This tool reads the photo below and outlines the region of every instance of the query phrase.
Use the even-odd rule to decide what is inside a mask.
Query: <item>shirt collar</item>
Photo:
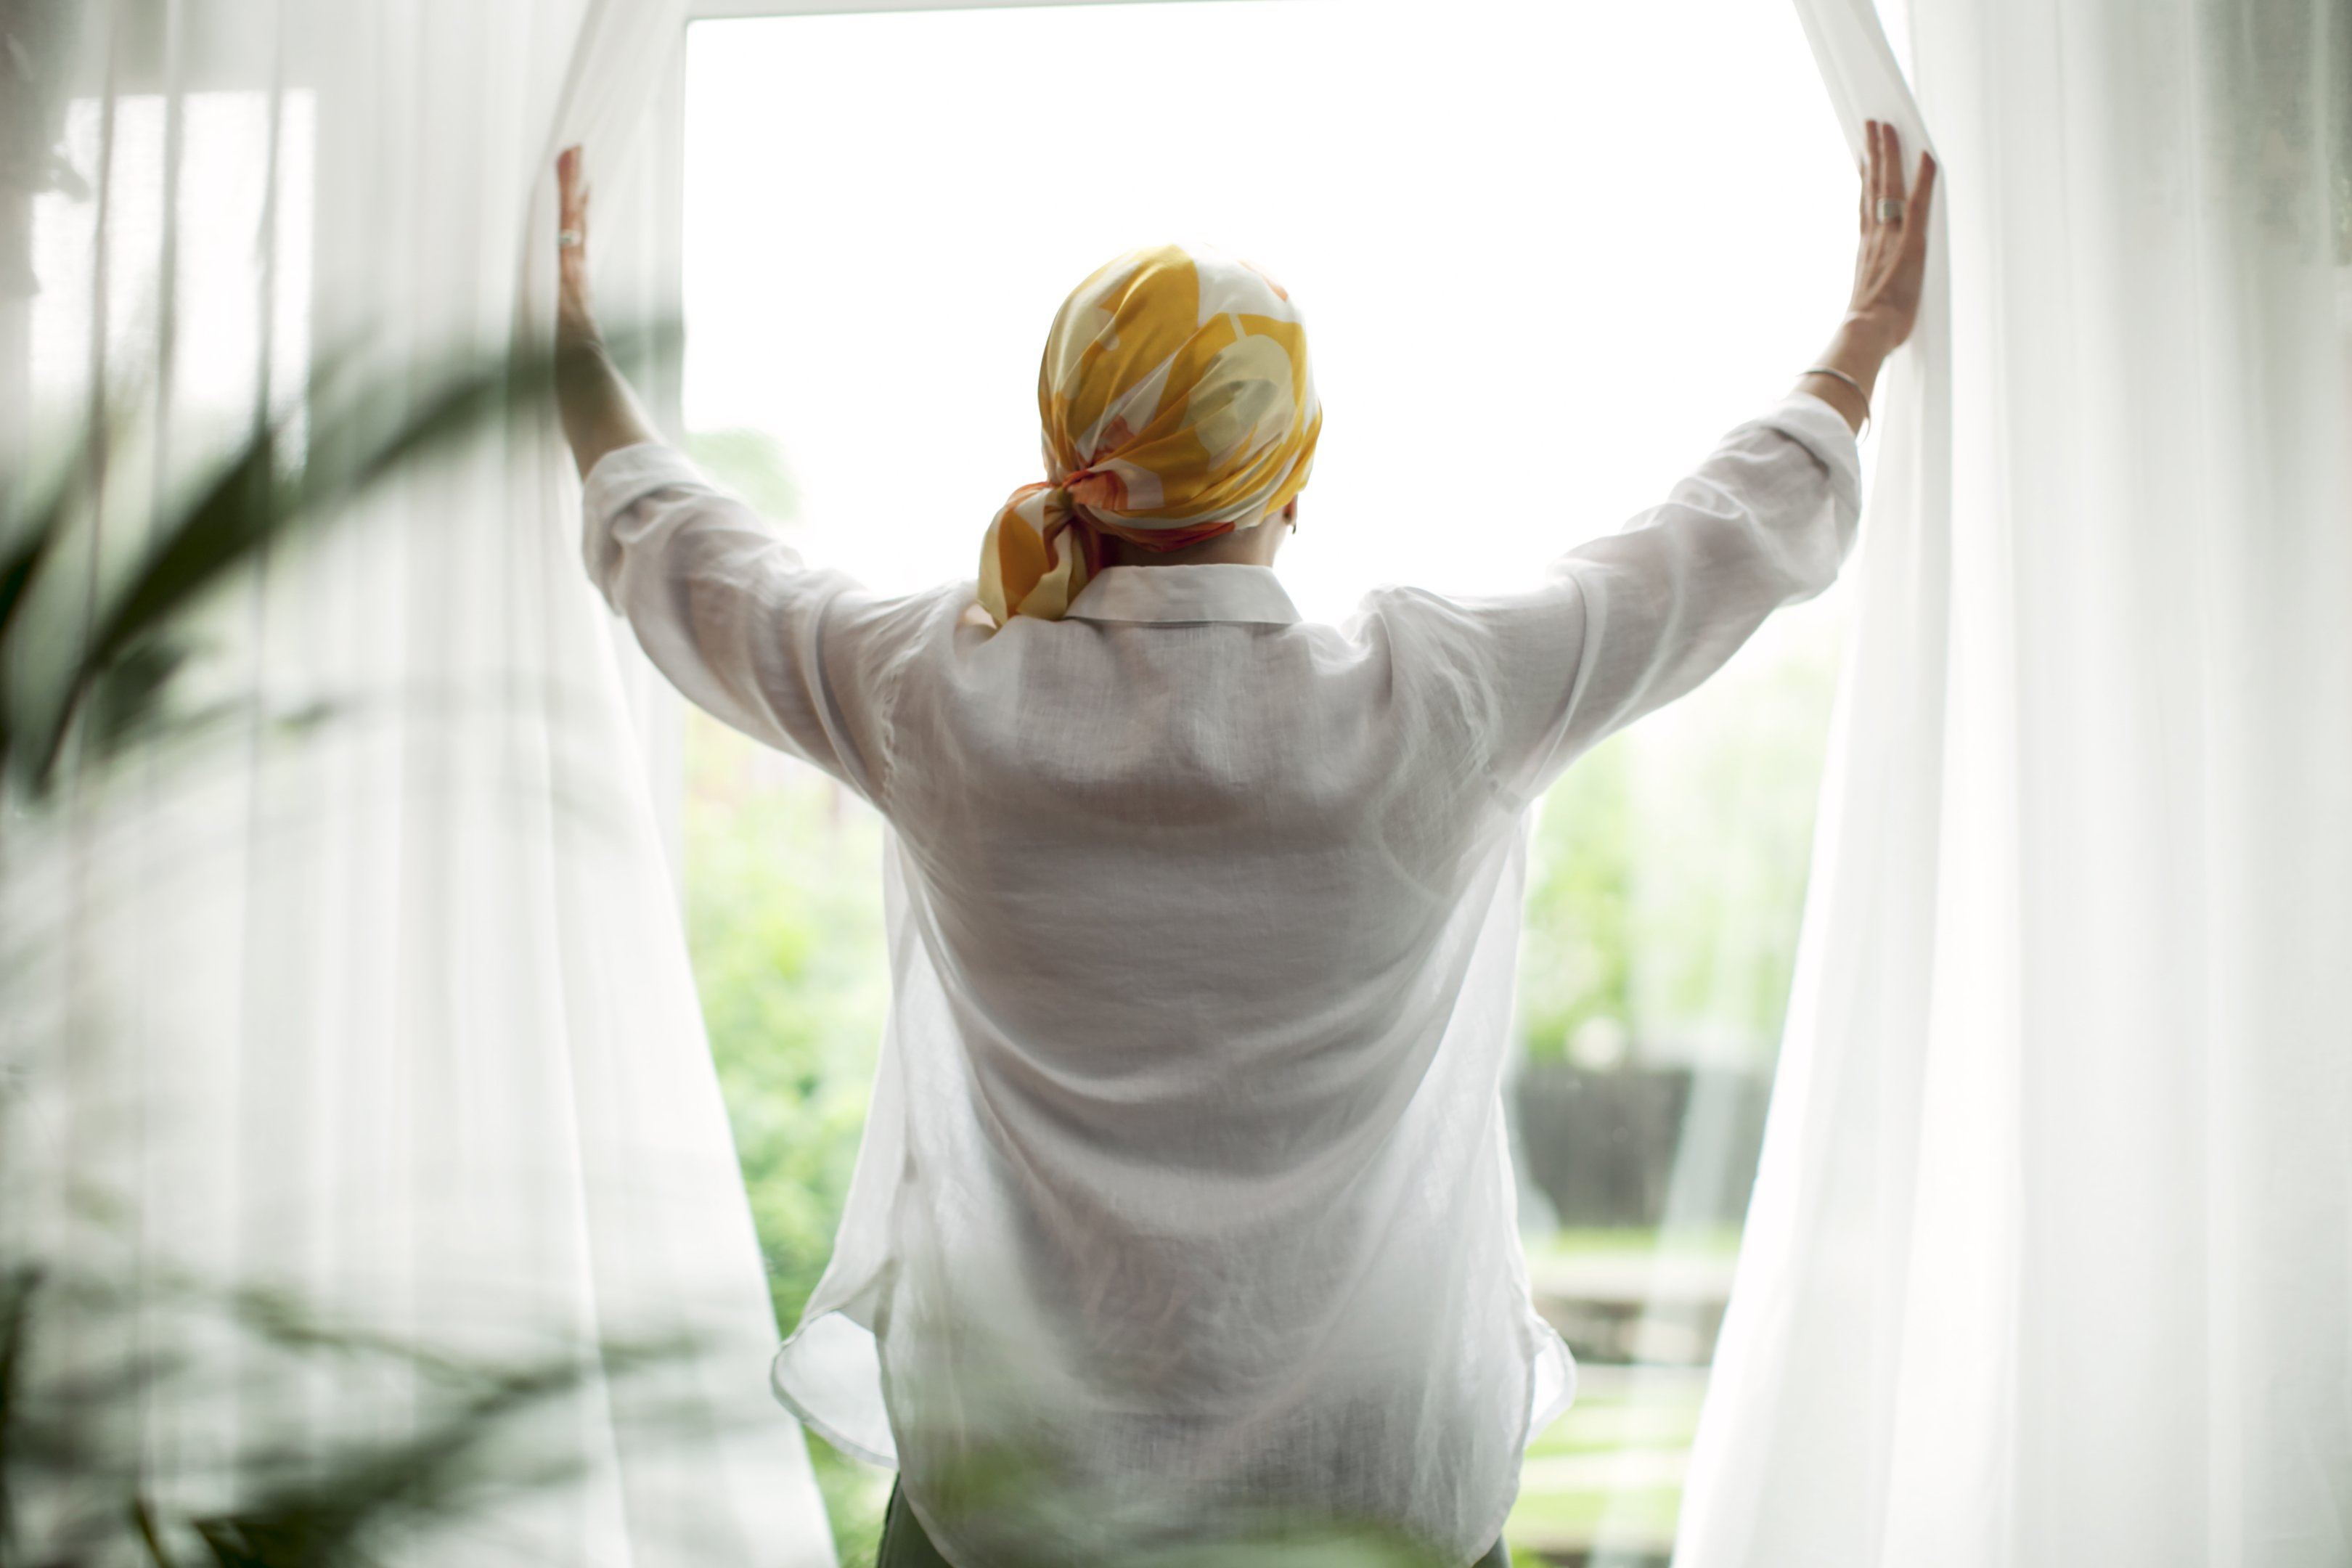
[[[1290,625],[1302,619],[1271,568],[1254,564],[1222,563],[1201,564],[1106,567],[1096,574],[1070,605],[1065,618],[1090,621],[1171,624],[1214,622]]]

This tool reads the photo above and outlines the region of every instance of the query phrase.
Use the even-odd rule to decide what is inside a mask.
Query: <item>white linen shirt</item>
[[[1566,555],[1523,594],[1473,599],[1383,588],[1341,626],[1302,623],[1271,569],[1236,564],[1108,568],[1058,621],[976,622],[970,582],[892,598],[805,563],[747,508],[660,445],[610,453],[587,480],[585,554],[594,582],[683,693],[725,722],[832,773],[884,815],[891,1006],[866,1131],[830,1268],[772,1369],[778,1395],[838,1447],[899,1469],[906,1498],[947,1558],[963,1567],[1139,1559],[1256,1531],[1370,1528],[1466,1563],[1496,1540],[1515,1495],[1522,1448],[1572,1397],[1573,1363],[1529,1302],[1501,1104],[1530,804],[1579,752],[1714,672],[1770,612],[1831,583],[1857,527],[1855,444],[1832,407],[1799,394],[1737,430],[1658,507]]]

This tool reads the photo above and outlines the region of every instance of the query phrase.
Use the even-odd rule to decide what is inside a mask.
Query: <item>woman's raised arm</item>
[[[582,478],[585,478],[604,456],[624,447],[661,438],[608,353],[593,314],[586,243],[590,195],[582,176],[580,147],[568,148],[559,156],[559,293],[556,347],[556,387],[562,426]]]
[[[1496,693],[1493,763],[1510,795],[1531,799],[1575,756],[1617,729],[1686,692],[1718,669],[1774,610],[1822,591],[1835,577],[1858,527],[1861,481],[1855,441],[1884,359],[1911,335],[1921,299],[1935,161],[1923,157],[1917,182],[1906,200],[1899,139],[1890,125],[1870,122],[1861,195],[1861,234],[1851,303],[1824,354],[1801,374],[1793,396],[1732,433],[1660,503],[1616,533],[1578,547],[1555,563],[1544,584],[1522,594],[1452,604],[1428,595],[1388,600],[1391,621],[1466,670],[1471,687]]]

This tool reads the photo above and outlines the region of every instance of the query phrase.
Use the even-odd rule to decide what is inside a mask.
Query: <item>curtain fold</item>
[[[253,1465],[432,1433],[490,1369],[566,1368],[554,1392],[499,1420],[460,1479],[499,1484],[398,1520],[394,1556],[442,1563],[830,1564],[833,1548],[799,1430],[768,1398],[762,1373],[776,1335],[613,641],[578,566],[576,486],[549,410],[531,406],[377,489],[351,518],[271,549],[215,608],[182,692],[207,721],[46,803],[14,800],[0,841],[5,979],[7,1262],[47,1268],[56,1307],[41,1323],[46,1367],[140,1369],[138,1415],[105,1440],[115,1471],[81,1478],[80,1500],[135,1483],[173,1520],[253,1506]],[[544,339],[553,320],[553,150],[583,139],[602,178],[597,235],[617,237],[614,317],[663,316],[665,176],[646,130],[684,40],[677,0],[48,5],[15,0],[0,16],[45,90],[3,117],[5,219],[36,289],[0,300],[8,488],[21,495],[55,466],[83,464],[108,492],[81,574],[95,603],[156,512],[260,420],[283,416],[297,446],[320,433],[304,394],[326,374],[415,406],[451,372]],[[289,1344],[256,1301],[329,1323],[331,1346]],[[27,1517],[64,1521],[79,1503],[63,1493]],[[72,636],[75,595],[47,612]]]
[[[2352,32],[2326,1],[1915,0],[1909,16],[1920,107],[1936,131],[1948,213],[1921,332],[1882,398],[1885,436],[1858,563],[1863,599],[1824,800],[1804,947],[1746,1245],[1694,1458],[1677,1562],[1696,1568],[1738,1563],[2342,1563],[2352,1551]],[[1919,124],[1866,3],[1799,0],[1841,120],[1892,118],[1916,149]]]

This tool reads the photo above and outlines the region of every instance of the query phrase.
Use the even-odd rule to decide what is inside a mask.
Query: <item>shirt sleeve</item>
[[[1413,634],[1434,644],[1428,651],[1459,678],[1453,696],[1484,721],[1487,760],[1501,788],[1522,801],[1540,793],[1575,757],[1613,731],[1687,692],[1720,668],[1775,609],[1816,595],[1833,581],[1855,537],[1861,503],[1855,438],[1841,416],[1824,401],[1799,393],[1735,430],[1658,505],[1636,516],[1620,531],[1574,549],[1552,563],[1540,584],[1525,594],[1441,601],[1421,595]]]
[[[879,805],[887,791],[891,754],[888,729],[892,684],[941,605],[941,592],[901,599],[874,595],[840,572],[811,568],[747,504],[711,483],[694,464],[667,446],[650,443],[617,449],[599,460],[587,478],[583,500],[584,554],[589,576],[613,609],[627,618],[649,658],[689,700],[752,738],[808,761]]]

